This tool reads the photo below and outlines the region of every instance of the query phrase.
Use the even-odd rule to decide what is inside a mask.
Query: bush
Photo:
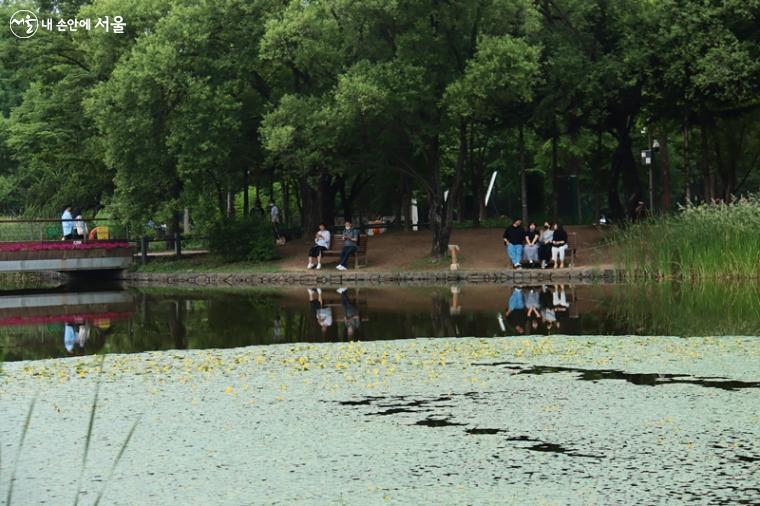
[[[276,259],[278,255],[274,241],[271,224],[262,219],[256,219],[249,217],[237,217],[229,219],[224,219],[216,223],[213,227],[210,234],[210,251],[228,261],[242,261],[261,262]]]

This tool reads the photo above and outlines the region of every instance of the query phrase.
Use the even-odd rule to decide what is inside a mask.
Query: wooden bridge
[[[132,263],[133,249],[129,241],[110,237],[114,234],[105,226],[100,226],[106,233],[76,240],[61,240],[61,220],[0,220],[0,272],[41,272],[48,271],[73,273],[82,272],[123,270]],[[25,235],[24,240],[7,240],[16,237]]]

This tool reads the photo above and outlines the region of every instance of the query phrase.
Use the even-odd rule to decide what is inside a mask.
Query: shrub
[[[278,257],[271,226],[266,220],[249,217],[236,217],[222,220],[213,225],[210,235],[210,251],[228,261],[242,261],[261,262],[274,259]]]

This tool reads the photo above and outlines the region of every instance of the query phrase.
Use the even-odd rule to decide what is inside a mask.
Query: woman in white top
[[[316,269],[321,269],[321,264],[322,252],[329,249],[330,245],[331,237],[330,231],[326,229],[325,224],[320,224],[314,239],[314,246],[310,249],[307,269],[312,269],[316,264]]]
[[[539,257],[541,261],[541,269],[545,268],[551,258],[551,253],[554,229],[549,224],[548,222],[545,222],[542,230],[540,233],[539,244]]]
[[[74,225],[77,237],[78,240],[82,240],[86,239],[88,235],[88,231],[87,226],[83,218],[80,210],[75,211],[75,220]]]

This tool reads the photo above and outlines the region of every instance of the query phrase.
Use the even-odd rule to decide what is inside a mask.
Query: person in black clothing
[[[554,268],[564,268],[564,263],[565,253],[568,247],[568,235],[560,223],[554,223],[554,231],[552,243],[552,260],[554,264]]]
[[[526,237],[526,233],[523,227],[520,219],[515,219],[510,227],[505,230],[503,236],[503,240],[506,247],[506,252],[511,261],[514,268],[517,269],[521,268],[523,249]]]

